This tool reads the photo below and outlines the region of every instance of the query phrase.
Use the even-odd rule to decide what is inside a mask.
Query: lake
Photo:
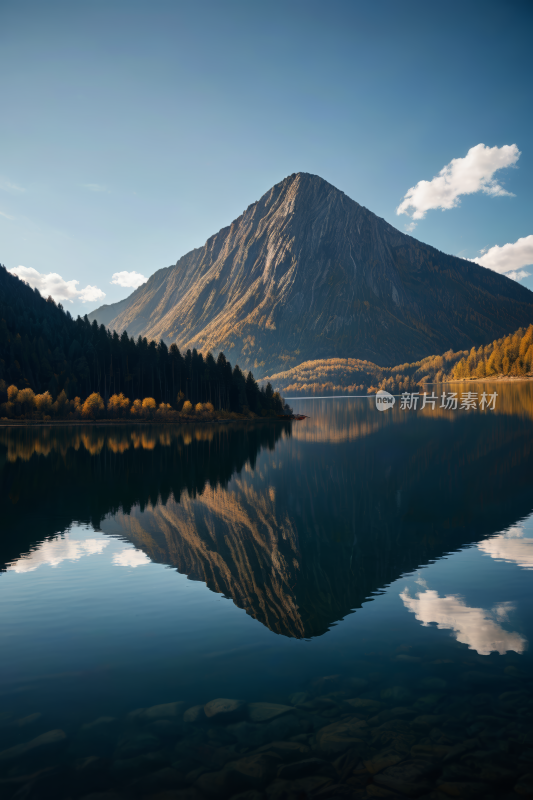
[[[530,645],[533,635],[533,383],[447,385],[446,390],[497,393],[495,409],[400,408],[378,411],[373,398],[292,400],[291,406],[310,417],[302,422],[233,422],[229,424],[0,428],[0,649],[0,795],[27,800],[50,798],[157,798],[161,800],[408,797],[512,797],[533,795],[533,674]]]

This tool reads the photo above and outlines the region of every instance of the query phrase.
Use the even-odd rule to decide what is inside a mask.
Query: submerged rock
[[[292,761],[305,756],[310,753],[310,748],[305,743],[293,741],[274,741],[259,748],[258,752],[272,753],[283,761]]]
[[[293,780],[305,777],[311,775],[319,775],[336,777],[336,771],[331,762],[316,758],[310,758],[279,766],[277,772],[278,779]]]
[[[244,721],[234,724],[228,725],[227,729],[241,744],[253,747],[258,747],[269,742],[283,740],[302,732],[302,726],[295,714],[286,714],[267,723],[252,723]]]
[[[206,718],[203,705],[196,705],[186,710],[183,715],[183,721],[192,723],[207,719]]]
[[[354,698],[344,701],[357,712],[365,716],[369,716],[374,715],[384,708],[384,704],[376,700],[359,698]]]
[[[374,780],[376,784],[392,791],[411,797],[418,797],[430,791],[432,787],[428,774],[431,770],[426,763],[404,762],[394,766],[390,767],[375,776]]]
[[[421,715],[416,717],[412,722],[413,727],[418,728],[433,728],[441,725],[446,719],[446,715],[431,715],[427,714],[425,715]]]
[[[167,758],[166,753],[158,752],[152,752],[135,756],[137,757],[116,759],[111,766],[112,771],[118,776],[123,776],[135,778],[152,771],[158,767],[163,768],[167,762]]]
[[[441,783],[436,786],[438,792],[448,797],[465,798],[476,798],[486,794],[487,792],[487,785],[477,782],[449,782]]]
[[[142,754],[152,752],[156,750],[161,746],[158,738],[152,734],[144,732],[140,733],[135,732],[130,736],[119,741],[118,746],[115,752],[115,757],[120,760],[132,758]]]
[[[363,691],[368,685],[368,680],[356,677],[352,677],[347,680],[347,684],[352,690],[357,691]]]
[[[157,737],[162,738],[175,738],[181,735],[183,731],[183,724],[181,720],[172,721],[171,719],[158,719],[148,725],[148,730]]]
[[[185,704],[182,700],[175,702],[157,705],[144,709],[137,717],[143,721],[153,721],[163,719],[175,720],[182,717]]]
[[[311,796],[316,797],[319,790],[332,784],[332,778],[316,775],[298,779],[291,782],[291,788],[296,798],[303,797]]]
[[[188,788],[179,790],[169,790],[146,796],[149,800],[205,800],[205,796],[192,786]],[[121,800],[125,800],[123,797]]]
[[[157,800],[204,800],[204,797],[194,786],[186,789],[175,791],[162,793],[157,795]]]
[[[401,686],[395,686],[387,688],[381,691],[381,698],[386,701],[393,702],[407,702],[412,698],[412,693],[407,689]]]
[[[394,720],[408,719],[414,717],[417,711],[409,707],[396,707],[396,708],[384,710],[368,720],[369,725],[374,726],[379,726]]]
[[[29,726],[33,724],[43,717],[41,712],[37,712],[17,720],[16,725],[20,728]]]
[[[305,692],[297,692],[290,696],[290,701],[294,706],[298,706],[308,701],[310,697],[309,693]]]
[[[373,775],[377,774],[382,771],[401,762],[403,758],[397,752],[385,751],[363,762],[366,770]]]
[[[295,710],[292,706],[278,704],[254,702],[255,703],[248,703],[248,713],[249,719],[253,722],[265,722]]]
[[[271,754],[264,753],[248,756],[227,764],[225,770],[232,775],[235,783],[252,788],[260,788],[266,785],[274,775],[279,759]]]
[[[449,752],[444,758],[444,762],[449,762],[462,756],[468,752],[477,749],[480,745],[480,741],[476,738],[465,740],[464,741],[451,748]]]
[[[529,773],[522,776],[517,782],[514,787],[515,793],[523,797],[533,797],[533,773]]]
[[[244,711],[245,705],[241,700],[235,699],[219,698],[211,701],[204,705],[204,712],[207,718],[211,719],[215,718],[221,721],[234,718],[240,715]]]
[[[101,770],[104,764],[104,760],[97,756],[89,756],[87,757],[78,759],[74,762],[73,766],[75,770],[84,773]]]
[[[422,685],[427,689],[436,691],[440,691],[444,690],[447,686],[447,681],[441,678],[435,677],[429,677],[422,680]]]
[[[361,737],[365,735],[368,728],[367,724],[364,720],[355,719],[355,720],[333,723],[319,730],[317,734],[317,748],[325,754],[332,755],[340,753],[355,745],[359,744],[363,741]]]
[[[388,729],[376,730],[372,739],[372,745],[391,748],[401,755],[409,755],[411,748],[415,743],[418,738],[411,733]]]
[[[428,711],[438,705],[443,698],[443,694],[435,692],[419,697],[415,703],[414,702],[413,708],[422,711]]]
[[[235,793],[242,788],[236,780],[234,774],[225,770],[218,770],[220,771],[207,772],[202,775],[196,780],[195,785],[206,797],[223,798]]]
[[[136,793],[152,793],[166,789],[185,788],[185,779],[183,774],[170,767],[165,767],[150,773],[134,783],[130,788]]]
[[[50,731],[41,735],[26,743],[17,745],[0,752],[0,764],[23,757],[31,753],[40,752],[61,746],[66,741],[66,735],[63,730],[59,730]]]
[[[113,717],[101,717],[91,722],[83,724],[75,736],[70,747],[70,752],[75,755],[85,755],[89,756],[96,755],[101,756],[111,752],[115,749],[117,735],[119,731],[119,720]]]

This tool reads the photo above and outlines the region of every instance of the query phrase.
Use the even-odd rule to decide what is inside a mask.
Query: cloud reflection
[[[67,533],[44,541],[33,550],[17,559],[7,566],[7,571],[13,571],[19,573],[31,572],[43,565],[57,566],[66,560],[74,561],[78,560],[83,556],[101,554],[109,542],[102,539],[87,539],[82,541],[73,539]]]
[[[482,542],[477,545],[480,550],[489,555],[495,560],[504,561],[508,563],[515,563],[524,569],[533,570],[533,538],[524,538],[524,532],[522,528],[515,526],[504,533]]]
[[[422,622],[423,626],[427,626],[431,623],[436,623],[439,629],[452,630],[457,640],[482,655],[488,655],[495,650],[502,655],[511,650],[521,654],[526,648],[528,641],[518,633],[506,631],[499,623],[507,619],[508,613],[514,609],[511,603],[501,603],[490,611],[480,608],[468,607],[462,599],[454,595],[439,596],[436,591],[428,589],[411,597],[407,588],[399,594],[407,609],[415,614],[416,619]]]
[[[115,553],[112,560],[113,564],[120,566],[133,567],[133,568],[151,563],[150,558],[143,552],[136,549],[128,548],[116,553]]]

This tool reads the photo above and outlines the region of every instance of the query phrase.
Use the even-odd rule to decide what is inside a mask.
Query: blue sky
[[[421,180],[431,181],[445,166],[481,143],[492,149],[516,145],[515,162],[492,175],[502,191],[478,191],[457,197],[458,206],[445,210],[430,208],[411,234],[446,252],[474,259],[483,249],[512,244],[533,234],[533,156],[530,40],[533,20],[533,3],[514,0],[473,2],[326,1],[294,0],[191,2],[91,0],[4,3],[0,1],[0,93],[3,113],[0,134],[0,262],[11,269],[22,265],[43,275],[54,272],[70,283],[75,302],[64,302],[74,315],[126,297],[132,290],[111,282],[113,274],[136,272],[147,277],[201,244],[284,177],[297,171],[316,173],[401,230],[413,222],[410,216],[395,214],[406,193]],[[75,291],[94,286],[107,297],[83,303]],[[521,280],[533,290],[533,276]]]

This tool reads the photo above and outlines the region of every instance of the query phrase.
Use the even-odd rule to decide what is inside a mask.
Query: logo
[[[376,408],[381,411],[384,411],[390,408],[392,408],[395,403],[395,397],[386,391],[384,390],[379,390],[376,395]]]

